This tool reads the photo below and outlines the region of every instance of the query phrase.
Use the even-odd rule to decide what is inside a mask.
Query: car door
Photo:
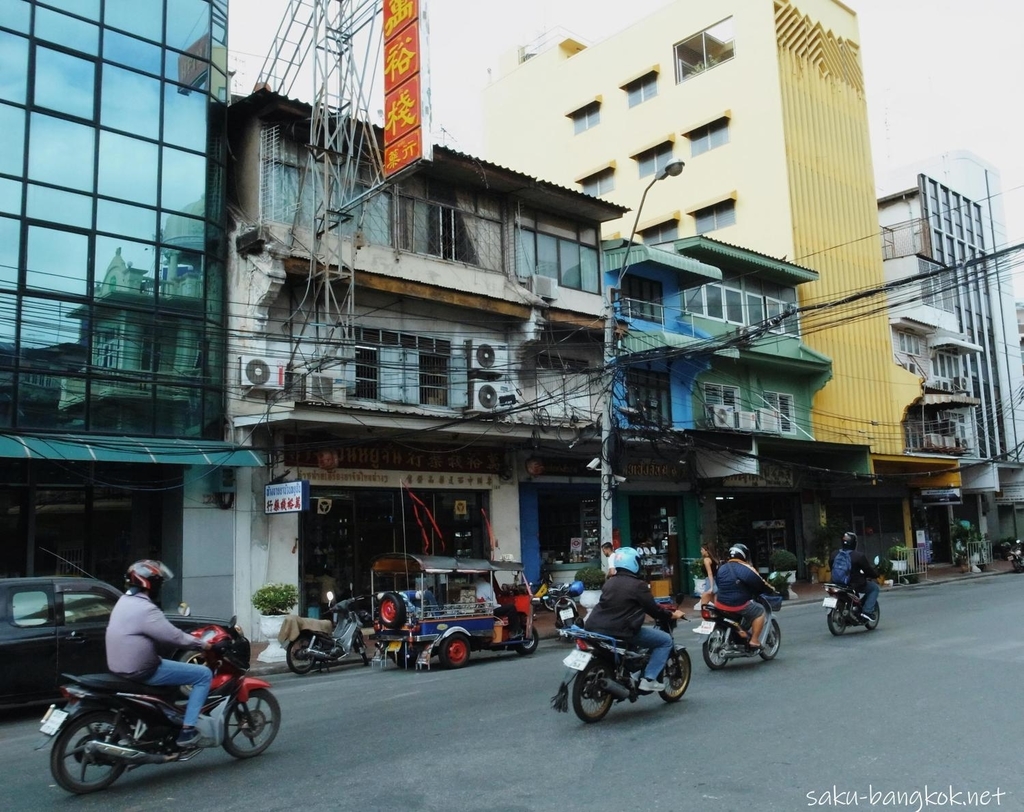
[[[18,584],[11,582],[5,587],[0,587],[0,705],[14,705],[55,696],[57,692],[57,677],[56,618],[53,586],[49,582]]]
[[[105,583],[84,581],[80,582],[67,581],[59,584],[56,594],[59,620],[57,628],[57,662],[60,673],[80,675],[106,672],[105,634],[111,612],[119,596],[118,592]]]

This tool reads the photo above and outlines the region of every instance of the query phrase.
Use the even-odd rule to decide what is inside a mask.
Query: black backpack
[[[851,559],[851,554],[849,550],[839,550],[835,557],[831,569],[831,582],[842,585],[849,585],[852,568]]]

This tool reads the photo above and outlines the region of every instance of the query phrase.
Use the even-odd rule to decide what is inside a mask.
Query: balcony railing
[[[882,227],[882,243],[883,259],[888,260],[908,256],[919,255],[932,258],[931,233],[926,220],[922,218],[917,218],[912,220],[889,227]]]

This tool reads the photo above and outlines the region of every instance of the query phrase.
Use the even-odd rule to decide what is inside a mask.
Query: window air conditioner
[[[740,411],[736,413],[736,424],[738,429],[744,431],[754,431],[756,427],[757,417],[755,412]]]
[[[245,387],[280,390],[285,388],[286,382],[286,369],[284,364],[264,358],[251,356],[240,356],[240,384]]]
[[[534,293],[542,298],[549,300],[557,298],[559,290],[559,286],[557,280],[550,277],[539,275],[533,276],[533,285]]]

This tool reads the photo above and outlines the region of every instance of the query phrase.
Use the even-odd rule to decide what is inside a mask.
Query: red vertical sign
[[[384,170],[386,177],[391,175],[424,157],[424,130],[421,73],[420,0],[384,0],[383,32],[384,38]]]

